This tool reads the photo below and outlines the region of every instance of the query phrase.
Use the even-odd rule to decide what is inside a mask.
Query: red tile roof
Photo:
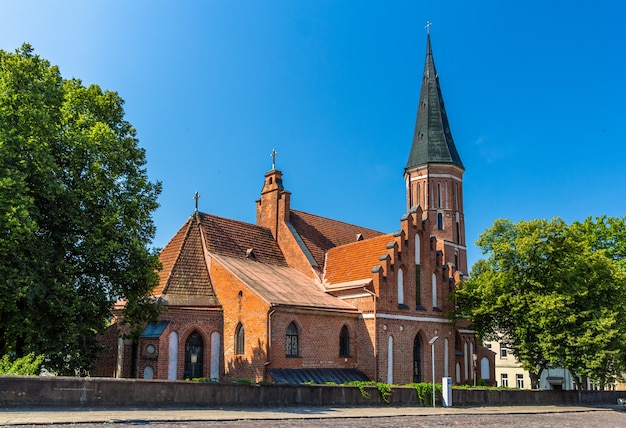
[[[214,260],[225,268],[244,283],[263,300],[270,305],[281,305],[353,312],[358,312],[354,306],[326,293],[308,277],[293,268],[260,263],[247,259],[236,258],[219,255],[214,255]]]
[[[282,266],[288,266],[278,245],[275,241],[269,229],[236,220],[228,219],[204,213],[198,213],[203,228],[208,252],[239,258],[245,258],[248,250],[253,249],[254,259],[259,262]]]
[[[292,224],[311,253],[313,257],[320,267],[324,268],[325,254],[329,249],[351,243],[356,242],[357,234],[361,234],[364,239],[372,238],[383,234],[382,232],[307,213],[299,211],[290,210],[290,219]]]
[[[380,256],[387,253],[387,244],[395,240],[392,234],[387,234],[329,249],[327,254],[326,263],[324,274],[324,281],[330,284],[335,284],[365,279],[372,277],[372,268],[380,264]]]

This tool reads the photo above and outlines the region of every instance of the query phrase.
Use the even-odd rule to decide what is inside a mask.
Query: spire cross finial
[[[427,34],[430,34],[430,28],[432,25],[433,24],[429,21],[428,20],[424,28],[428,29],[427,30]]]
[[[195,199],[195,212],[198,212],[198,201],[200,197],[200,196],[199,192],[196,191],[193,198]]]
[[[277,154],[278,154],[274,148],[270,154],[270,157],[272,157],[272,170],[275,170],[275,159]]]

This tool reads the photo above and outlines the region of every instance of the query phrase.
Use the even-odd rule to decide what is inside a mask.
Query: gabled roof
[[[163,268],[160,274],[161,282],[153,294],[158,295],[198,295],[209,296],[209,304],[219,305],[207,267],[207,258],[213,259],[238,278],[251,290],[269,305],[281,305],[356,312],[355,307],[326,293],[309,278],[287,265],[283,255],[268,229],[239,221],[227,219],[204,213],[198,213],[191,216],[163,250],[160,256]]]
[[[167,294],[212,296],[213,304],[218,304],[209,275],[202,240],[203,235],[207,252],[241,258],[252,257],[259,262],[273,264],[280,266],[288,266],[270,231],[264,228],[250,224],[203,213],[193,214],[170,241],[162,251],[159,257],[162,264],[159,284],[152,293],[157,296]]]
[[[360,280],[372,277],[372,267],[380,265],[380,256],[388,253],[387,244],[394,241],[394,234],[385,234],[369,239],[344,245],[330,249],[327,254],[326,263],[324,274],[324,281],[328,284],[337,284]]]
[[[307,213],[299,211],[290,210],[290,220],[295,229],[300,236],[319,266],[323,268],[325,261],[325,254],[329,249],[357,241],[357,235],[360,234],[363,240],[384,234],[378,231]]]
[[[412,146],[406,167],[408,169],[429,163],[450,163],[464,169],[462,162],[454,143],[450,129],[432,53],[430,35],[428,35],[427,41],[426,58],[417,115]]]
[[[192,215],[162,251],[159,257],[162,264],[162,269],[159,273],[160,281],[152,294],[159,296],[166,294],[178,295],[176,294],[203,296],[209,297],[208,302],[214,305],[218,304],[211,282],[203,253],[200,232]]]
[[[270,306],[282,305],[287,306],[356,312],[355,307],[322,291],[312,280],[293,268],[259,263],[251,260],[218,255],[213,255],[214,259],[242,282]]]

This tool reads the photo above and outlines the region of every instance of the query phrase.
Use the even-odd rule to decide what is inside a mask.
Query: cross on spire
[[[428,20],[424,28],[427,29],[427,34],[430,34],[430,28],[432,25],[433,24],[429,21]]]
[[[278,153],[274,148],[270,154],[270,157],[272,157],[272,170],[275,170],[275,160],[276,156]]]
[[[198,210],[198,201],[200,197],[200,196],[199,192],[196,191],[193,198],[195,199],[195,211],[197,214]]]

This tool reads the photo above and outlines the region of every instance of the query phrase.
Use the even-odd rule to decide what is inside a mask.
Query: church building
[[[103,339],[108,349],[100,360],[94,375],[164,379],[209,378],[222,381],[242,379],[284,383],[319,383],[369,379],[394,384],[432,381],[433,349],[436,380],[449,375],[455,384],[494,380],[494,354],[477,343],[475,333],[464,325],[452,325],[448,316],[454,304],[448,297],[467,271],[463,186],[464,167],[452,138],[428,36],[425,63],[414,134],[404,174],[406,185],[406,212],[401,216],[397,231],[390,234],[293,209],[283,173],[274,166],[265,175],[260,197],[256,202],[256,225],[197,211],[190,216],[161,252],[160,283],[153,293],[166,307],[158,323],[148,324],[136,345],[119,338],[119,323],[114,322]]]

